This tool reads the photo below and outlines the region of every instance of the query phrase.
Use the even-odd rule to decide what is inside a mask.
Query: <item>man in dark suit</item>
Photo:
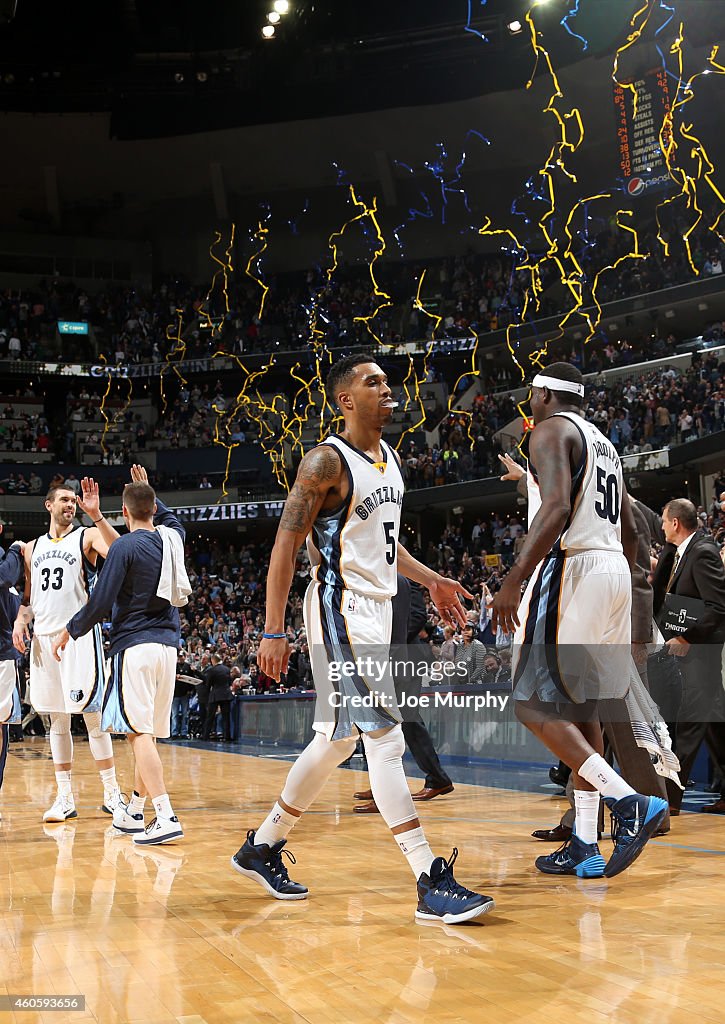
[[[231,685],[231,675],[229,667],[222,663],[218,654],[214,653],[211,657],[211,665],[204,674],[205,679],[209,686],[209,697],[203,735],[203,740],[209,740],[212,728],[215,720],[218,707],[222,714],[223,742],[231,742],[230,721],[230,711],[232,698]]]
[[[682,635],[666,640],[669,653],[679,658],[682,677],[682,699],[677,720],[675,749],[681,765],[680,778],[685,786],[701,744],[704,739],[721,778],[725,777],[725,699],[722,682],[722,650],[725,639],[725,571],[716,545],[712,538],[698,530],[699,522],[695,506],[687,499],[675,499],[667,504],[663,512],[662,526],[666,542],[653,578],[655,616],[659,613],[668,594],[701,600],[704,605],[702,615]],[[671,808],[678,814],[683,793],[675,786],[667,784]],[[701,808],[705,812],[725,814],[725,787],[716,802]]]
[[[400,666],[411,660],[419,662],[429,661],[430,647],[419,639],[419,635],[426,625],[427,617],[422,588],[398,573],[398,590],[392,600],[393,612],[390,654],[391,662]],[[419,768],[425,775],[425,782],[422,788],[411,796],[416,801],[426,801],[454,791],[453,784],[440,762],[431,737],[416,708],[405,707],[402,711],[403,716],[402,729],[407,745]],[[399,668],[395,674],[395,685],[398,700],[403,692],[410,696],[421,696],[421,678],[415,674],[401,672]],[[356,791],[354,798],[364,802],[354,807],[355,814],[377,813],[378,809],[372,795],[372,790]]]

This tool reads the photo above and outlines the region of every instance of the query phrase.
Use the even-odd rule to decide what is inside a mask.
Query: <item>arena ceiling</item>
[[[118,0],[100,5],[88,0],[69,6],[18,0],[15,18],[0,28],[0,105],[6,157],[0,166],[0,228],[24,231],[57,230],[150,238],[159,210],[174,211],[182,201],[191,225],[237,216],[239,204],[287,196],[291,212],[324,203],[323,192],[334,193],[340,167],[357,184],[374,189],[382,207],[405,214],[418,200],[426,162],[434,161],[441,142],[453,158],[466,152],[465,185],[472,198],[473,216],[506,214],[528,175],[542,164],[556,130],[541,111],[548,97],[548,81],[540,67],[529,90],[524,85],[534,66],[526,30],[513,36],[506,25],[529,9],[530,0],[373,0],[366,4],[295,0],[274,41],[262,41],[261,29],[273,0],[232,3],[227,0]],[[616,154],[611,74],[613,52],[623,43],[638,0],[582,0],[575,27],[587,37],[587,49],[560,24],[574,0],[546,0],[538,13],[567,97],[575,97],[586,121],[586,142],[573,161],[589,189],[610,185],[615,173]],[[692,65],[699,67],[725,30],[725,0],[681,0],[675,7],[685,21]],[[708,149],[715,157],[723,147],[717,112],[722,108],[721,76],[700,83],[698,117],[708,124]],[[634,73],[659,59],[652,40],[631,52]],[[674,23],[658,41],[664,47]]]

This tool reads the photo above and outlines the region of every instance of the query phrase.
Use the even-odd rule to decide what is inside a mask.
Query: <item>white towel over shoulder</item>
[[[163,526],[156,527],[161,537],[163,548],[161,573],[157,592],[157,596],[169,601],[172,606],[179,607],[185,606],[191,593],[191,587],[184,563],[184,546],[181,536],[177,530]]]

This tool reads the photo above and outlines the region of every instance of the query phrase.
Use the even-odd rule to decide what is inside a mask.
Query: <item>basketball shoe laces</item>
[[[290,881],[287,867],[283,864],[283,854],[288,857],[291,864],[296,864],[296,859],[290,850],[282,849],[274,853],[270,852],[269,866],[271,871],[275,878],[279,878],[281,882],[285,883]]]
[[[447,862],[444,858],[445,867],[442,871],[437,883],[434,891],[435,895],[449,895],[454,899],[467,899],[473,894],[456,881],[453,875],[453,866],[458,856],[458,848],[454,847],[451,855]]]
[[[638,831],[633,828],[633,823],[631,819],[625,819],[611,812],[610,817],[612,839],[616,848],[619,845],[629,845],[636,837]]]
[[[286,855],[292,864],[296,864],[296,859],[290,851],[281,847],[275,851],[274,844],[270,847],[270,854],[267,863],[273,876],[284,882],[290,881],[288,871],[283,861],[282,855]],[[247,832],[247,840],[253,845],[254,829]]]

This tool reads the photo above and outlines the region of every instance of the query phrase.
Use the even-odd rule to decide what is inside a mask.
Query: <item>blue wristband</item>
[[[263,639],[286,639],[286,633],[278,634],[263,633]]]

